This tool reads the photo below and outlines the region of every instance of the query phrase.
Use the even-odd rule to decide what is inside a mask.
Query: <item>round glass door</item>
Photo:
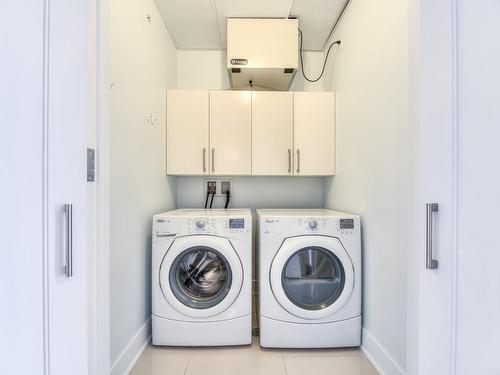
[[[230,291],[232,280],[232,275],[231,268],[226,258],[219,252],[211,247],[199,246],[195,246],[182,251],[174,260],[170,269],[169,281],[171,289],[174,295],[181,303],[192,308],[199,309],[207,309],[216,305],[222,301]]]
[[[311,246],[300,249],[290,256],[284,265],[281,277],[282,287],[288,299],[294,304],[302,309],[311,310],[321,310],[331,305],[338,300],[344,289],[346,278],[344,267],[338,257],[330,251],[324,248],[316,246]]]

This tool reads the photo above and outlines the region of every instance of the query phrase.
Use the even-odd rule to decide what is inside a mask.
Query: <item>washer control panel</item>
[[[217,218],[197,217],[199,218],[193,218],[187,219],[188,233],[206,233],[217,234]]]
[[[197,217],[197,218],[187,219],[187,232],[190,234],[217,234],[221,235],[229,233],[231,234],[246,233],[250,232],[250,224],[248,223],[248,219],[235,217],[227,218]]]
[[[323,229],[326,229],[328,223],[327,218],[299,218],[297,221],[297,225],[307,231],[313,233]]]

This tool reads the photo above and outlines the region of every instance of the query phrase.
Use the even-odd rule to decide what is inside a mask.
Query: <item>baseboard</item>
[[[376,369],[381,375],[404,375],[405,373],[397,363],[373,336],[364,328],[362,328],[362,342],[361,349],[366,356]]]
[[[111,366],[110,375],[128,375],[137,361],[139,357],[151,339],[151,317],[144,323],[130,341],[123,351],[120,354],[116,360]]]

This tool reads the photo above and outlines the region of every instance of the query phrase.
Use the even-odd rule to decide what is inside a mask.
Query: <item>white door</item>
[[[215,236],[201,235],[177,238],[173,241],[162,260],[159,272],[160,287],[163,294],[171,306],[184,315],[196,318],[206,318],[215,316],[223,312],[233,304],[241,290],[244,276],[240,259],[228,239]]]
[[[335,154],[335,97],[333,92],[294,92],[294,99],[294,171],[295,175],[313,176],[330,175],[334,175],[335,171],[335,162],[334,158]]]
[[[311,320],[324,318],[330,316],[343,307],[351,295],[354,285],[354,268],[349,256],[340,242],[337,238],[324,236],[300,236],[285,239],[272,262],[270,270],[270,282],[273,294],[281,306],[297,317]]]
[[[293,174],[293,93],[289,92],[274,92],[254,91],[252,94],[252,175],[272,175],[276,176]]]
[[[500,158],[498,143],[500,137],[499,86],[500,45],[499,40],[500,7],[498,1],[471,2],[463,0],[451,0],[444,2],[422,0],[420,10],[420,87],[420,145],[421,207],[423,212],[425,203],[438,203],[438,211],[433,213],[434,226],[422,231],[422,242],[419,266],[419,315],[418,374],[499,374],[498,335],[500,328],[500,284],[498,240],[498,213],[500,209],[500,181],[497,163]],[[426,269],[426,254],[435,259],[434,269]],[[433,252],[426,253],[426,238]]]
[[[6,141],[1,149],[0,161],[3,187],[1,196],[2,218],[1,225],[2,237],[0,294],[1,346],[0,374],[87,374],[87,267],[85,235],[86,176],[87,76],[88,47],[87,32],[87,1],[1,1],[0,6],[2,60],[0,98],[3,137]],[[66,277],[64,264],[70,260],[66,256],[68,232],[64,221],[64,204],[72,204],[73,220],[72,235],[72,277]],[[15,14],[20,14],[25,22],[16,22]]]
[[[167,173],[177,175],[199,175],[208,174],[208,157],[209,107],[209,95],[208,91],[189,90],[169,90],[167,94]]]
[[[500,137],[500,26],[500,2],[493,0],[477,1],[457,0],[457,89],[458,114],[457,135],[457,195],[458,209],[456,225],[457,237],[456,353],[455,357],[456,375],[479,374],[500,374],[500,363],[498,334],[500,330],[500,248],[498,241],[500,202],[500,180],[499,169],[500,153],[498,145]]]
[[[88,347],[87,332],[87,276],[86,225],[86,141],[88,86],[88,66],[87,1],[80,0],[75,2],[50,2],[50,35],[48,51],[48,164],[48,200],[47,205],[48,235],[47,239],[49,248],[48,267],[49,302],[48,309],[50,359],[50,374],[87,374],[87,351]],[[64,204],[71,204],[72,212],[65,212]]]
[[[420,96],[414,99],[420,101],[419,173],[420,177],[420,199],[418,209],[421,232],[420,241],[420,256],[418,260],[419,291],[418,328],[419,345],[415,350],[419,353],[418,366],[418,374],[453,374],[452,357],[454,336],[453,321],[455,314],[453,303],[455,248],[454,237],[456,233],[454,226],[454,218],[457,206],[454,198],[455,178],[454,173],[456,160],[453,155],[456,139],[454,124],[453,28],[453,1],[436,2],[431,0],[423,0],[421,4],[420,21]],[[437,203],[437,211],[427,210],[427,204]]]
[[[247,91],[210,91],[210,170],[211,174],[222,175],[251,175],[251,92]]]

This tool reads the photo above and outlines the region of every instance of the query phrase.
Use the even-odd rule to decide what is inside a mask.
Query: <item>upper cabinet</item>
[[[251,137],[252,133],[251,92],[245,91],[212,91],[210,94],[210,149],[211,173],[219,175],[250,175],[252,171],[251,168]]]
[[[252,94],[252,175],[272,175],[276,176],[287,175],[293,175],[293,92],[274,92],[254,91]]]
[[[168,92],[167,127],[167,173],[173,175],[240,175],[283,176],[328,176],[334,174],[335,97],[333,92],[223,91],[194,91],[172,90]]]
[[[322,176],[335,175],[335,97],[333,92],[294,92],[294,157],[295,175],[306,176]]]
[[[209,168],[208,151],[209,153],[209,93],[205,91],[169,90],[167,94],[167,173],[177,175],[199,175],[208,174]]]

